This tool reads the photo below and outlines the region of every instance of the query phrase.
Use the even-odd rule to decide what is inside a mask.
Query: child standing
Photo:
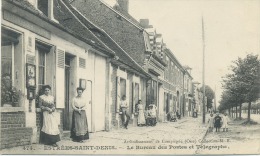
[[[228,118],[227,113],[224,113],[224,116],[222,118],[223,123],[222,128],[223,126],[223,132],[227,131],[226,132],[228,131]]]
[[[216,129],[216,132],[219,132],[221,126],[221,122],[222,118],[218,115],[220,114],[218,112],[214,119],[214,125]]]
[[[211,132],[213,131],[214,123],[214,119],[213,114],[210,114],[210,116],[208,122],[208,131]]]

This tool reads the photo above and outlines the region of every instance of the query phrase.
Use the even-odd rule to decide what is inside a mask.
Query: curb
[[[206,129],[206,131],[203,136],[202,139],[203,140],[204,140],[208,133],[208,129]],[[198,150],[199,150],[198,148],[195,152],[195,154],[198,154]],[[201,146],[203,143],[200,143]]]

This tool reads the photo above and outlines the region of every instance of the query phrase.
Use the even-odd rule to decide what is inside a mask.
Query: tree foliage
[[[257,100],[260,96],[260,61],[258,57],[258,55],[249,54],[244,58],[239,58],[235,61],[233,61],[233,65],[231,67],[231,73],[226,75],[223,79],[224,84],[223,85],[223,86],[225,90],[222,94],[222,98],[221,99],[219,108],[220,110],[227,109],[231,108],[232,107],[240,105],[244,102],[250,103],[248,105],[248,120],[250,120],[250,116],[251,102]]]
[[[212,90],[210,86],[206,85],[205,86],[205,95],[207,98],[207,106],[208,110],[210,108],[212,108],[213,99],[215,98],[215,94],[213,90]],[[203,85],[200,89],[201,92],[203,92]]]

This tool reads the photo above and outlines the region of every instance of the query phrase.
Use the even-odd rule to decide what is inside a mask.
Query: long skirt
[[[147,123],[145,121],[145,118],[143,110],[139,110],[138,119],[139,120],[137,120],[139,125]]]
[[[89,139],[88,127],[86,114],[85,110],[83,110],[79,113],[78,111],[73,111],[72,120],[71,136],[69,137],[71,137],[73,141],[79,141],[77,142]]]
[[[41,125],[40,142],[41,143],[47,145],[51,145],[57,143],[59,140],[60,142],[60,132],[58,126],[57,118],[57,114],[54,112],[50,114],[48,111],[43,111],[45,112],[41,113],[41,120],[42,118]]]

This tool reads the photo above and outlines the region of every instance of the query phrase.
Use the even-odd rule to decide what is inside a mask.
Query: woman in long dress
[[[57,119],[55,113],[54,97],[53,96],[49,94],[51,89],[52,88],[48,85],[47,85],[43,87],[44,91],[44,94],[39,97],[39,105],[42,111],[42,119],[43,119],[40,137],[40,143],[42,143],[46,145],[53,145],[51,146],[58,147],[57,142],[60,141],[60,131],[59,131]]]
[[[143,106],[141,102],[141,100],[139,100],[137,106],[138,117],[137,122],[138,126],[142,126],[145,125],[146,121],[145,120],[144,110]]]
[[[86,99],[82,97],[82,92],[83,94],[84,89],[80,88],[77,88],[77,93],[78,95],[73,99],[72,104],[73,111],[72,120],[71,137],[73,141],[80,142],[82,143],[85,140],[89,139],[88,126],[87,121],[86,110],[85,112],[86,106]]]

